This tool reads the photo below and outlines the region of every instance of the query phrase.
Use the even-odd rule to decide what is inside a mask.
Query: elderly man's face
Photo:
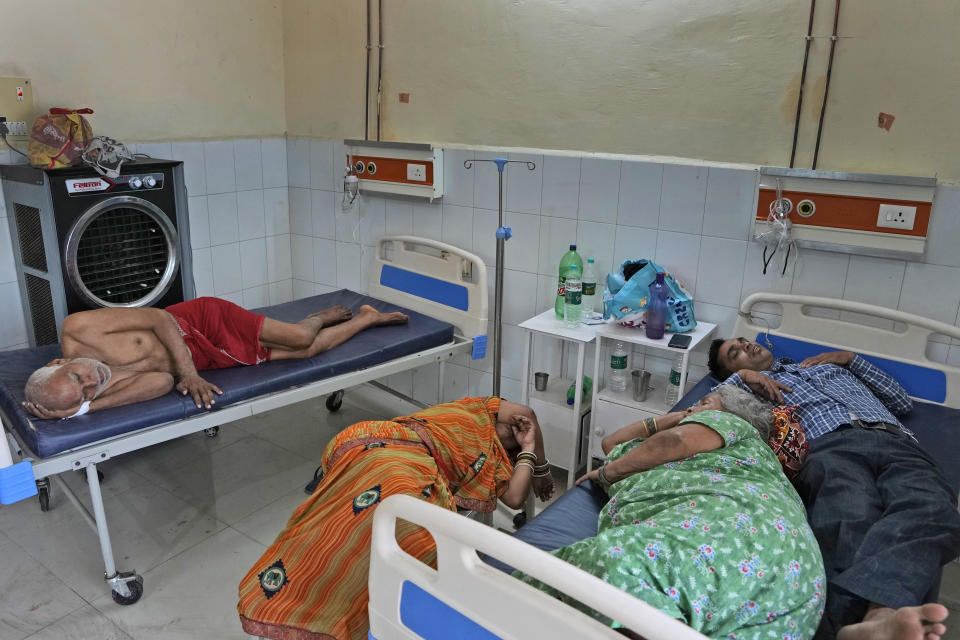
[[[96,360],[88,358],[76,358],[72,359],[58,359],[50,362],[48,366],[61,366],[43,385],[43,404],[47,409],[61,410],[79,406],[85,401],[92,400],[100,394],[111,379],[111,369],[106,365]]]

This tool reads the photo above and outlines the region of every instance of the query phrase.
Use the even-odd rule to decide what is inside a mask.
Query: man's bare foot
[[[371,306],[367,305],[362,305],[358,311],[358,317],[367,317],[371,318],[371,325],[391,325],[404,324],[408,322],[408,316],[401,312],[396,312],[382,313]]]
[[[861,623],[846,626],[840,629],[837,635],[837,640],[939,640],[946,631],[945,622],[949,611],[941,604],[929,603],[921,606],[905,607],[896,610],[885,607],[876,607],[869,610]]]
[[[319,318],[323,323],[324,327],[332,326],[348,320],[353,316],[352,310],[345,306],[335,306],[328,309],[308,315],[307,318]]]

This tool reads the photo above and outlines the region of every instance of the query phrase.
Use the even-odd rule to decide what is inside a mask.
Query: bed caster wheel
[[[40,508],[42,512],[46,512],[50,510],[49,501],[49,487],[38,487],[38,497]]]
[[[327,397],[326,402],[326,407],[329,411],[333,412],[337,411],[341,408],[344,392],[341,390],[334,393]]]
[[[519,529],[526,524],[527,520],[527,516],[526,512],[522,511],[513,516],[513,524],[515,529]]]
[[[217,437],[219,430],[220,426],[216,426],[210,428],[204,429],[204,433],[205,433],[207,437],[212,438]]]
[[[122,605],[131,605],[137,602],[141,597],[143,593],[143,580],[142,576],[134,574],[136,576],[132,579],[124,582],[129,594],[125,596],[115,589],[111,591],[111,596],[116,603]]]

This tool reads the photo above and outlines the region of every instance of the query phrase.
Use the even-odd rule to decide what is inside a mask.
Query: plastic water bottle
[[[590,319],[595,310],[596,292],[597,278],[594,258],[590,257],[587,261],[584,271],[582,281],[582,311],[584,323]]]
[[[561,260],[558,271],[558,283],[557,296],[555,302],[555,313],[558,318],[564,319],[564,309],[565,279],[570,267],[576,264],[582,273],[583,263],[581,258],[577,252],[575,244],[571,244],[568,251],[564,255]]]
[[[668,407],[673,407],[678,401],[681,395],[680,381],[681,377],[682,361],[682,355],[677,355],[673,362],[667,383],[666,390],[665,401]]]
[[[568,269],[565,281],[564,308],[564,316],[566,327],[573,328],[580,326],[582,318],[582,289],[580,273],[580,268],[575,264]]]
[[[621,392],[626,390],[627,386],[627,365],[628,355],[625,347],[622,342],[616,342],[615,347],[611,354],[607,385],[613,391]]]
[[[665,329],[667,305],[666,300],[668,294],[663,272],[657,272],[655,279],[649,286],[649,297],[645,317],[645,334],[648,339],[663,339]]]

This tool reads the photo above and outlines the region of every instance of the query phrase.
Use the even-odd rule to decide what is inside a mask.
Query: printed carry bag
[[[84,115],[94,113],[88,108],[75,110],[58,108],[51,108],[48,113],[38,117],[33,125],[28,146],[28,157],[30,164],[36,167],[52,169],[80,164],[83,151],[92,138],[92,129]]]
[[[670,273],[650,260],[640,259],[638,260],[625,260],[617,273],[610,273],[607,277],[607,287],[604,293],[604,318],[613,318],[623,326],[644,326],[647,303],[649,295],[649,285],[653,282],[658,271],[664,272],[668,291],[667,306],[666,331],[681,333],[695,329],[696,323],[692,298]]]

